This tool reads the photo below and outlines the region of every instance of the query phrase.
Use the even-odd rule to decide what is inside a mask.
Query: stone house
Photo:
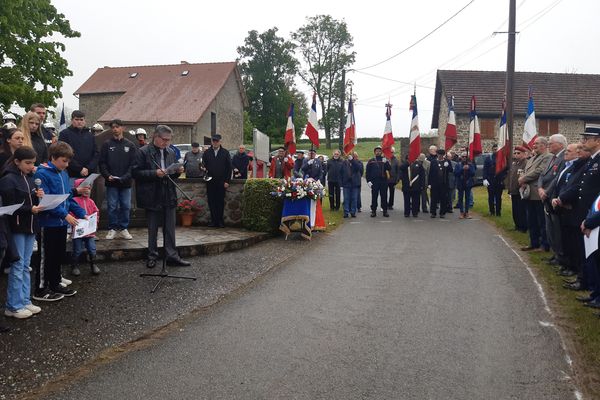
[[[586,123],[600,123],[600,75],[559,73],[515,72],[514,113],[513,135],[515,144],[521,144],[528,102],[528,90],[532,87],[538,135],[547,136],[557,133],[564,134],[570,142],[579,140],[579,135],[584,129]],[[488,152],[496,141],[502,107],[502,101],[505,91],[505,71],[472,71],[438,70],[437,75],[431,128],[437,128],[439,133],[439,144],[444,145],[445,141],[444,134],[448,119],[448,97],[453,95],[458,137],[458,142],[455,148],[466,146],[468,139],[470,103],[472,95],[476,96],[476,107],[479,120],[484,152]]]
[[[79,108],[86,113],[86,118],[89,124],[97,122],[105,124],[116,118],[123,120],[128,130],[142,127],[150,134],[157,124],[167,124],[174,130],[174,143],[188,143],[195,142],[210,144],[210,134],[218,133],[222,135],[224,148],[236,148],[243,140],[243,109],[248,104],[236,62],[193,64],[181,61],[182,64],[121,67],[101,67],[74,93],[79,99]]]

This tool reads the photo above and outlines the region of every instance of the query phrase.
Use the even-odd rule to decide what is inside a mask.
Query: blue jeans
[[[13,239],[16,250],[21,259],[11,264],[8,278],[6,310],[15,311],[23,308],[27,305],[31,303],[30,297],[31,283],[29,267],[35,239],[35,235],[31,234],[13,233]]]
[[[131,197],[131,188],[106,187],[107,205],[108,210],[109,224],[108,228],[112,230],[120,230],[127,229],[130,221]]]
[[[72,260],[76,263],[79,259],[79,258],[83,251],[84,246],[90,257],[94,257],[96,254],[96,245],[94,237],[84,237],[72,240],[73,245]]]
[[[470,207],[472,207],[473,203],[472,196],[472,192],[471,188],[464,189],[460,188],[458,188],[458,200],[457,204],[459,208],[461,213],[468,213]]]
[[[359,187],[343,187],[343,207],[344,215],[352,214],[356,214],[357,210],[357,201],[360,189]]]

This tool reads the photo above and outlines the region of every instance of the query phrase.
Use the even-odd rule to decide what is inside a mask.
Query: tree
[[[307,23],[292,34],[292,38],[295,42],[302,56],[306,66],[306,70],[300,70],[300,76],[317,94],[322,113],[322,124],[324,128],[326,137],[326,148],[330,149],[332,135],[338,133],[340,117],[339,112],[341,100],[341,91],[347,89],[342,87],[341,74],[343,69],[347,69],[355,62],[355,52],[351,51],[353,40],[344,21],[338,21],[327,15],[320,15],[307,18]]]
[[[32,103],[41,102],[49,106],[55,106],[55,99],[60,97],[64,77],[72,75],[67,62],[61,55],[65,48],[64,44],[55,39],[57,35],[67,38],[79,37],[80,33],[71,29],[69,22],[64,15],[59,13],[49,0],[0,0],[0,108],[7,110],[15,103],[27,110]]]
[[[269,136],[276,143],[283,143],[284,134],[287,121],[286,114],[290,103],[294,101],[296,109],[295,123],[297,137],[301,134],[302,130],[297,128],[306,126],[308,110],[306,103],[306,97],[295,88],[294,79],[297,74],[298,62],[294,56],[294,44],[277,35],[278,28],[274,27],[260,34],[255,30],[250,31],[243,46],[238,47],[237,51],[240,56],[239,64],[243,82],[249,102],[248,117],[250,124]]]

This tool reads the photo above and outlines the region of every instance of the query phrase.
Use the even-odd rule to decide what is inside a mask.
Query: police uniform
[[[449,160],[443,159],[441,160],[435,159],[431,161],[428,181],[431,188],[431,197],[430,210],[432,219],[436,216],[438,203],[440,207],[440,217],[443,218],[446,212],[446,206],[448,202],[448,196],[449,176],[452,172],[452,165]],[[443,155],[446,153],[442,150],[438,150],[438,155]]]
[[[594,201],[600,192],[600,149],[589,159],[579,182],[576,215],[578,219],[583,222],[592,206]],[[592,290],[592,297],[596,297],[600,295],[600,274],[597,268],[600,266],[597,251],[586,260],[585,254],[581,254],[581,259],[585,260],[583,275],[580,288],[586,288]],[[588,124],[585,129],[584,136],[600,137],[600,125],[594,124]],[[583,235],[579,234],[580,241],[583,241]],[[579,246],[583,250],[585,246]]]
[[[425,170],[421,161],[415,161],[411,163],[405,161],[399,168],[400,178],[402,182],[402,189],[404,200],[404,216],[408,217],[412,214],[413,217],[417,217],[419,212],[420,199],[421,193],[425,184]]]
[[[387,191],[388,187],[387,183],[390,171],[391,171],[391,166],[388,160],[382,156],[377,156],[372,158],[367,162],[366,171],[366,179],[368,183],[371,183],[371,192],[372,196],[371,209],[371,215],[372,217],[376,216],[376,212],[378,204],[378,197],[381,197],[381,206],[383,210],[383,214],[385,217],[389,216],[387,212]]]

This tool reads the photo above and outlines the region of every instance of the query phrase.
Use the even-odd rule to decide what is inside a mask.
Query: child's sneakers
[[[20,319],[25,319],[30,317],[34,314],[32,312],[25,308],[20,309],[15,311],[12,311],[8,309],[5,310],[4,315],[8,317],[12,317]]]
[[[44,288],[46,289],[41,289],[35,292],[32,297],[34,299],[40,301],[52,302],[60,300],[64,298],[64,294],[55,293],[54,291]]]
[[[78,292],[76,291],[68,288],[64,288],[60,285],[52,290],[58,295],[62,295],[65,297],[69,297],[73,296]]]
[[[117,233],[114,229],[112,229],[108,231],[105,238],[106,240],[110,240],[114,239]]]
[[[129,233],[127,229],[124,229],[119,232],[120,237],[126,240],[132,240],[133,238],[131,234]]]

